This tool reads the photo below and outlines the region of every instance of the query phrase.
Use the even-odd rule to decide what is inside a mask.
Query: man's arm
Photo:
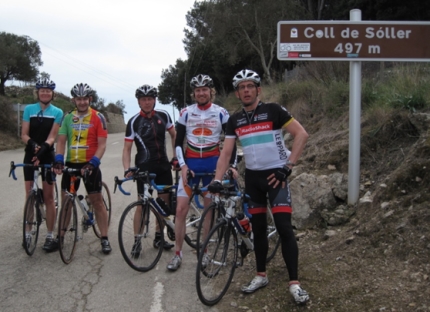
[[[131,158],[131,153],[133,142],[134,141],[124,141],[124,145],[123,149],[122,160],[124,171],[128,170],[130,168]]]
[[[287,124],[288,125],[283,128],[292,135],[294,139],[291,151],[291,154],[289,158],[289,162],[294,163],[296,163],[303,151],[309,136],[305,129],[303,127],[297,120],[293,120],[292,122]]]
[[[67,140],[67,136],[65,135],[58,135],[56,147],[56,155],[65,155],[65,149]]]
[[[173,156],[171,157],[176,157],[176,152],[175,148],[176,140],[176,132],[175,127],[170,127],[172,128],[168,130],[168,132],[171,138],[171,142],[172,146]]]
[[[221,180],[224,174],[229,167],[229,163],[233,150],[234,150],[236,141],[235,138],[225,138],[222,151],[221,152],[220,156],[217,162],[215,177],[215,180]]]
[[[107,137],[98,137],[98,146],[96,152],[94,156],[95,156],[100,160],[103,156],[105,152],[106,148]]]

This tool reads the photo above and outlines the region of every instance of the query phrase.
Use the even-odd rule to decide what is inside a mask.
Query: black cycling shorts
[[[172,175],[171,166],[169,162],[165,162],[167,163],[155,164],[144,164],[140,166],[139,165],[139,170],[142,171],[149,171],[147,172],[152,173],[156,174],[156,178],[154,180],[157,185],[171,185],[173,184],[173,180]],[[143,194],[143,182],[141,181],[137,181],[137,188],[138,194]],[[158,194],[168,193],[168,191],[159,191]]]
[[[102,174],[100,169],[98,168],[92,170],[92,173],[88,176],[84,182],[85,187],[88,194],[100,193],[102,189]],[[64,171],[63,176],[61,183],[61,188],[64,192],[64,190],[70,191],[70,181],[71,175]],[[82,169],[87,163],[73,164],[75,163],[65,163],[68,168],[78,169]],[[79,188],[81,179],[77,179],[74,186],[76,192]]]
[[[46,181],[49,183],[55,181],[55,173],[53,173],[50,169],[42,168],[41,175],[42,177],[42,181]],[[34,172],[35,168],[29,167],[23,167],[24,176],[24,180],[27,181],[33,181],[34,179]],[[54,161],[55,155],[54,151],[50,151],[48,155],[48,153],[44,155],[40,161],[40,164],[52,164]],[[25,152],[23,163],[27,164],[31,164],[32,163],[32,159],[35,155],[32,153]]]

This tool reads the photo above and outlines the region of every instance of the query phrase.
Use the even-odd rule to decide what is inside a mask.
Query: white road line
[[[164,293],[164,287],[162,283],[161,282],[157,282],[158,278],[157,276],[155,279],[155,283],[153,295],[153,301],[150,310],[150,312],[163,312],[161,299]]]

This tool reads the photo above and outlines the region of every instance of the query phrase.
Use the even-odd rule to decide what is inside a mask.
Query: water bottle
[[[82,195],[78,195],[78,198],[85,210],[87,213],[89,210],[88,204],[87,202]]]
[[[252,226],[248,217],[247,217],[241,212],[240,211],[237,215],[237,220],[238,218],[239,223],[247,234],[248,235],[249,235],[252,229]]]

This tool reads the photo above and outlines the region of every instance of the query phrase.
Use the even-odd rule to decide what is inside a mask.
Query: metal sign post
[[[359,195],[360,164],[361,108],[361,61],[399,61],[430,62],[430,22],[361,21],[361,10],[355,9],[350,11],[350,21],[282,21],[278,23],[278,37],[277,56],[280,61],[350,61],[350,95],[349,118],[349,152],[348,185],[348,204],[354,204],[358,201]]]

